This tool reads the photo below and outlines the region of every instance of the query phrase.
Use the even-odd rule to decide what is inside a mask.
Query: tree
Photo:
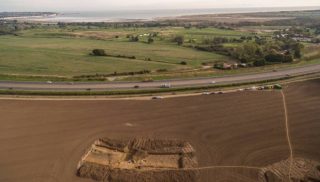
[[[252,42],[250,42],[243,44],[243,45],[236,49],[235,57],[242,61],[240,62],[246,63],[253,62],[262,58],[263,58],[263,51],[261,47],[256,43]]]
[[[106,55],[105,50],[101,49],[95,49],[92,51],[92,55],[97,56],[106,56],[107,54]]]
[[[173,38],[173,42],[175,42],[179,45],[182,45],[184,42],[184,37],[182,35],[178,35]]]
[[[130,39],[131,42],[138,42],[139,41],[139,37],[137,36],[131,36]]]
[[[148,44],[150,44],[154,42],[154,38],[153,40],[150,36],[148,39]]]
[[[266,63],[264,59],[260,59],[262,60],[258,60],[253,63],[254,66],[265,66]]]
[[[320,27],[317,27],[315,31],[315,34],[319,35],[320,33]]]

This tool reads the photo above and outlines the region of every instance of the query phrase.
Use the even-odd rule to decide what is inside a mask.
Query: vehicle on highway
[[[48,81],[45,83],[49,84],[53,84],[53,82],[52,81]]]
[[[202,95],[211,95],[213,93],[209,92],[203,92]]]
[[[216,91],[218,92],[214,92],[213,94],[224,94],[224,92],[220,91]]]
[[[165,84],[161,84],[160,88],[171,88],[172,87],[170,83],[163,83]]]
[[[218,82],[214,81],[211,81],[210,84],[216,84]]]
[[[276,84],[272,87],[275,89],[277,89],[281,90],[283,88],[282,85],[278,84]]]
[[[253,86],[249,89],[256,91],[254,90],[258,90],[258,87],[256,86]]]
[[[164,97],[160,96],[155,96],[151,98],[153,99],[151,100],[155,100],[164,99]]]
[[[137,89],[141,87],[139,85],[135,85],[134,88]]]

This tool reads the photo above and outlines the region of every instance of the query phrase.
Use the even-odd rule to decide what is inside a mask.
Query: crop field
[[[205,37],[216,36],[239,36],[242,32],[230,31],[222,31],[217,29],[193,30],[185,30],[182,28],[168,28],[158,29],[150,28],[124,29],[96,29],[84,30],[78,29],[74,30],[66,29],[38,29],[28,30],[20,32],[18,36],[9,35],[5,36],[0,36],[0,74],[37,75],[58,76],[76,76],[86,74],[108,74],[116,72],[132,72],[144,70],[156,71],[163,69],[170,71],[175,70],[201,68],[203,62],[212,62],[231,59],[224,56],[214,53],[199,51],[195,49],[179,46],[175,43],[171,42],[172,37],[177,34],[182,34],[187,37],[199,40]],[[155,43],[147,44],[147,37],[141,36],[139,42],[130,42],[126,35],[142,35],[153,32],[159,32],[161,36],[155,39]],[[137,59],[131,59],[112,57],[95,57],[89,55],[93,49],[104,49],[108,54],[112,55],[135,56]],[[188,65],[181,65],[181,61],[185,61]]]
[[[287,106],[285,110],[281,91],[249,91],[218,95],[180,97],[161,100],[108,100],[93,100],[89,101],[73,100],[0,100],[0,134],[0,156],[0,181],[17,182],[22,180],[26,182],[37,181],[61,182],[66,181],[91,181],[76,176],[77,164],[81,157],[92,143],[99,138],[105,137],[119,139],[142,137],[161,139],[175,139],[187,141],[194,147],[199,165],[199,181],[223,181],[256,182],[269,175],[261,175],[261,171],[274,170],[279,166],[287,166],[279,171],[288,176],[289,171],[288,160],[292,159],[291,177],[298,175],[295,164],[316,164],[319,171],[320,154],[320,132],[319,115],[320,97],[319,93],[320,85],[320,80],[307,81],[288,84],[283,91]],[[320,171],[314,173],[320,175]]]

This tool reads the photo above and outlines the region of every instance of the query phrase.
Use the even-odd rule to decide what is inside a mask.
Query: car
[[[202,95],[211,95],[213,93],[209,92],[203,92]]]
[[[169,83],[163,83],[165,84],[161,84],[160,88],[171,88],[171,84]]]
[[[210,84],[216,84],[216,81],[211,81]]]
[[[244,91],[244,89],[238,89],[238,91]]]
[[[160,96],[156,96],[152,97],[152,100],[164,99],[164,97]]]
[[[279,84],[275,84],[273,87],[274,89],[281,90],[283,88],[282,85]]]
[[[47,84],[52,84],[54,82],[50,81],[47,81]]]
[[[139,85],[135,85],[134,88],[137,89],[141,87]]]
[[[214,94],[224,94],[224,92],[220,91],[216,91],[218,92],[214,92]]]
[[[258,90],[258,87],[254,86],[250,88],[252,89],[250,90]]]

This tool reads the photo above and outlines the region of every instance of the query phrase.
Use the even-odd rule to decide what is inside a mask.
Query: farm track
[[[289,123],[288,116],[288,112],[286,100],[286,97],[283,91],[281,91],[283,103],[284,109],[285,122],[286,126],[285,129],[286,127],[286,134],[288,142],[288,144],[290,152],[289,161],[290,159],[290,164],[288,174],[288,181],[290,181],[291,177],[291,173],[293,162],[293,154],[292,143],[290,135]]]
[[[291,154],[287,147],[290,142],[295,156],[307,158],[320,161],[319,156],[320,137],[318,132],[320,128],[318,114],[320,103],[320,96],[318,92],[320,88],[319,80],[313,80],[304,82],[290,84],[284,91],[286,100],[282,100],[281,92],[276,91],[266,92],[241,92],[219,95],[182,97],[151,101],[137,100],[102,101],[96,100],[83,101],[79,100],[68,101],[58,100],[0,100],[0,134],[0,157],[0,181],[17,182],[22,180],[27,182],[40,181],[58,182],[71,181],[87,181],[75,176],[76,167],[78,162],[89,145],[98,138],[103,137],[119,138],[140,137],[176,138],[189,141],[196,148],[201,174],[201,181],[219,181],[256,182],[259,174],[259,169],[271,164],[287,159]],[[284,120],[284,115],[289,115],[291,120]],[[283,113],[285,104],[287,108],[287,114]]]

